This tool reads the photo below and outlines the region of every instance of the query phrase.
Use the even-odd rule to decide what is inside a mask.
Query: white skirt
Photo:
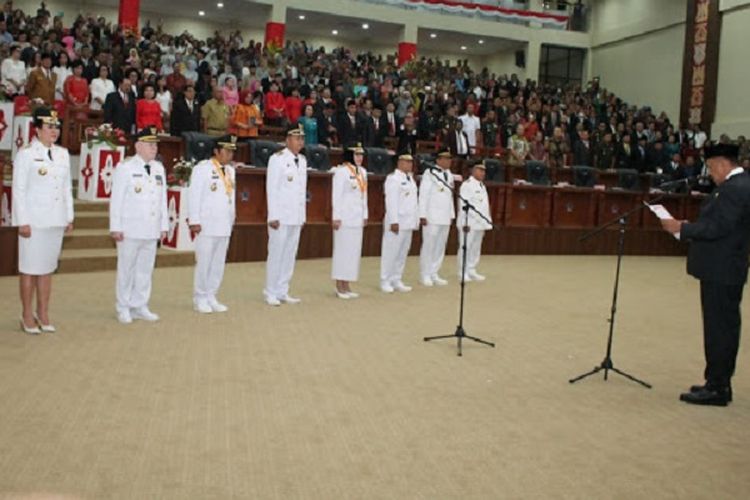
[[[357,281],[359,274],[362,249],[363,227],[342,227],[333,231],[333,248],[332,271],[332,279],[344,281]]]
[[[28,238],[19,237],[19,249],[18,268],[20,273],[30,275],[45,275],[53,273],[58,268],[58,262],[61,250],[65,227],[60,227],[40,228],[31,226],[31,236]]]

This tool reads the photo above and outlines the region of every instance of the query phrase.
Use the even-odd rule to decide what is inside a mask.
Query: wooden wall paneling
[[[267,219],[267,208],[265,184],[266,176],[266,169],[248,168],[241,167],[237,169],[236,204],[237,215],[236,220],[238,224],[243,223],[258,223],[265,224]]]
[[[596,222],[597,197],[598,193],[595,189],[575,188],[559,188],[554,190],[552,198],[552,226],[559,228],[589,228],[594,226]]]
[[[507,196],[505,212],[505,226],[528,227],[548,227],[550,223],[551,207],[551,200],[552,188],[539,186],[521,185],[510,185],[507,189]]]
[[[598,194],[598,208],[597,213],[596,226],[602,225],[632,209],[641,204],[642,197],[638,192],[624,191],[605,191]],[[629,216],[628,223],[628,228],[637,228],[641,227],[641,222],[645,208]],[[616,230],[619,225],[614,225],[610,228]]]

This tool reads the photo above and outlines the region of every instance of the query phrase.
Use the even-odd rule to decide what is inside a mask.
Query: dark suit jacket
[[[339,118],[337,127],[340,146],[347,147],[362,141],[362,132],[363,124],[359,115],[355,115],[355,123],[353,127],[348,113],[343,113]]]
[[[646,172],[646,152],[644,149],[643,154],[637,144],[632,146],[632,162],[633,168],[637,170],[641,173]]]
[[[417,152],[416,147],[416,143],[418,136],[417,129],[416,127],[408,131],[406,127],[402,125],[401,129],[398,133],[398,137],[397,154],[410,154],[415,155]]]
[[[126,107],[118,90],[107,95],[103,106],[104,116],[104,122],[112,124],[116,128],[123,130],[126,134],[130,134],[135,121],[136,101],[135,97],[131,94],[128,101],[128,105]]]
[[[365,118],[362,129],[362,141],[363,147],[376,147],[380,148],[384,147],[384,142],[383,140],[386,134],[388,124],[383,122],[382,117],[378,121],[378,128],[376,132],[374,116]]]
[[[172,112],[170,119],[170,134],[176,136],[180,136],[182,132],[197,131],[201,131],[201,112],[200,105],[195,98],[193,105],[193,111],[191,112],[184,97],[181,97],[174,101]]]
[[[574,155],[573,165],[582,166],[593,166],[593,153],[591,145],[591,141],[589,141],[589,145],[588,147],[580,140],[575,143],[573,151]]]
[[[335,133],[329,133],[328,128],[331,125],[335,127],[337,126],[334,114],[327,118],[324,114],[317,117],[318,127],[317,125],[318,139],[318,143],[326,145],[330,147],[332,144],[332,140],[337,137]]]
[[[448,130],[445,135],[448,146],[450,153],[454,156],[458,155],[458,148],[457,143],[458,143],[455,130]],[[460,131],[463,135],[467,145],[467,149],[469,148],[468,137],[466,132]]]
[[[681,228],[681,238],[690,242],[687,264],[688,273],[700,280],[727,285],[741,285],[746,282],[748,269],[748,255],[750,251],[750,175],[743,173],[732,177],[716,188],[702,206],[697,220],[693,223],[684,223]]]

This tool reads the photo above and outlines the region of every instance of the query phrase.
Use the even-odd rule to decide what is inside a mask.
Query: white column
[[[526,70],[525,72],[526,78],[534,81],[538,81],[539,75],[539,70],[541,54],[541,42],[536,40],[530,40],[527,45],[526,52]]]

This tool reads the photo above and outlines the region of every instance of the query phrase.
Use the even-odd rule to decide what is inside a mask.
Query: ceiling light
[[[480,39],[479,41],[478,39],[478,43],[481,44],[479,45],[484,44],[484,40]]]
[[[365,23],[362,24],[362,29],[366,29],[365,30],[369,29],[369,24]]]
[[[305,20],[305,15],[301,14],[298,17],[299,20]]]
[[[205,12],[201,10],[198,13],[199,16],[205,16]]]
[[[224,7],[224,4],[220,2],[215,6],[220,9]]]
[[[335,29],[331,31],[332,35],[338,35],[338,30]]]
[[[430,38],[434,39],[437,38],[437,34],[435,33],[431,33],[430,36]]]
[[[461,48],[460,46],[461,50],[465,50],[468,48],[465,46],[461,46]]]

